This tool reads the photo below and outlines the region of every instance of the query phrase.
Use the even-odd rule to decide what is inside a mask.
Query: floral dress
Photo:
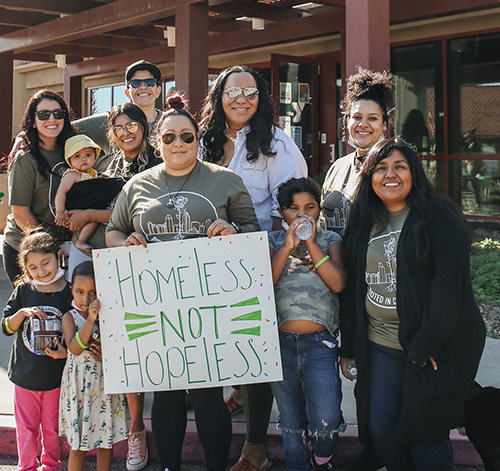
[[[123,394],[105,395],[102,363],[93,359],[89,352],[85,350],[79,355],[75,357],[68,349],[68,356],[62,377],[59,418],[59,432],[60,436],[66,436],[71,449],[76,450],[87,451],[98,448],[112,448],[113,444],[127,438],[126,412]],[[70,311],[78,330],[86,321],[75,308]],[[94,327],[93,333],[98,328]]]

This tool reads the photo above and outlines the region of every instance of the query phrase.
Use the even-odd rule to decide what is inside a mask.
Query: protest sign
[[[185,389],[276,381],[282,379],[281,363],[267,233],[259,232],[222,237],[187,239],[176,241],[149,244],[147,248],[136,246],[94,250],[93,257],[98,295],[101,305],[100,320],[105,386],[106,393]]]

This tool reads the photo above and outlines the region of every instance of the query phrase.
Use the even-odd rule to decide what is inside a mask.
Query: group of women
[[[354,358],[358,368],[356,395],[360,439],[368,438],[388,470],[453,470],[453,457],[448,437],[450,429],[462,424],[463,402],[470,397],[484,342],[485,328],[473,296],[468,261],[471,239],[465,220],[450,200],[434,195],[413,147],[400,138],[384,139],[391,133],[393,110],[391,76],[361,69],[349,79],[343,105],[346,138],[356,151],[339,160],[330,168],[323,187],[324,224],[344,236],[345,263],[348,274],[347,286],[340,298],[341,370]],[[259,229],[269,231],[280,228],[281,222],[276,196],[279,186],[291,178],[306,177],[307,168],[299,150],[288,136],[274,125],[274,110],[265,81],[251,68],[237,66],[223,71],[212,84],[205,101],[200,131],[180,95],[167,98],[168,109],[157,121],[152,141],[145,113],[133,104],[115,106],[107,119],[112,152],[97,162],[97,171],[129,180],[118,197],[114,210],[75,210],[68,213],[70,230],[78,230],[89,221],[108,224],[104,241],[104,229],[95,233],[92,247],[140,245],[174,239],[231,234]],[[10,202],[12,209],[5,233],[3,264],[11,281],[20,273],[15,260],[21,236],[32,228],[43,227],[63,242],[65,232],[53,222],[53,196],[65,167],[62,147],[66,139],[75,134],[65,102],[56,94],[45,89],[31,97],[23,119],[26,145],[15,157],[9,167]],[[221,471],[226,468],[231,438],[230,414],[220,388],[190,390],[198,430],[209,470]],[[167,391],[154,394],[152,414],[153,433],[161,468],[179,471],[186,420],[186,405],[183,391]],[[240,460],[233,466],[234,471],[262,471],[270,468],[264,445],[273,395],[268,383],[241,387],[241,396],[247,422],[247,436]],[[164,222],[186,212],[195,223],[188,227]],[[134,416],[142,423],[142,411]],[[141,431],[141,423],[130,426]]]

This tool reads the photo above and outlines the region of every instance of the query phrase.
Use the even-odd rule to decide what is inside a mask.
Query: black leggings
[[[21,275],[21,269],[17,263],[17,259],[19,252],[4,242],[3,247],[3,266],[6,273],[12,285],[14,281],[17,276]]]
[[[229,410],[223,401],[223,387],[188,390],[193,404],[198,434],[204,450],[208,471],[225,471],[227,464],[232,435],[232,425]],[[169,391],[155,392],[152,408],[152,427],[154,439],[159,461],[160,469],[167,468],[172,471],[180,471],[181,465],[182,447],[186,430],[187,416],[185,393],[184,389],[177,391]]]

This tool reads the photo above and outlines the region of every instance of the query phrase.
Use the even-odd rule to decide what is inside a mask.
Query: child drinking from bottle
[[[312,465],[315,470],[332,470],[331,458],[338,440],[338,432],[345,429],[341,408],[341,386],[338,369],[338,352],[339,304],[337,295],[344,287],[346,280],[346,272],[343,266],[340,247],[341,237],[335,232],[317,229],[317,222],[320,212],[320,188],[313,182],[305,178],[294,178],[281,185],[278,191],[279,211],[283,218],[284,230],[270,232],[269,238],[283,371],[283,381],[272,383],[273,392],[277,402],[280,416],[279,423],[282,433],[285,457],[289,471],[308,471]],[[312,457],[307,438],[310,434]]]

